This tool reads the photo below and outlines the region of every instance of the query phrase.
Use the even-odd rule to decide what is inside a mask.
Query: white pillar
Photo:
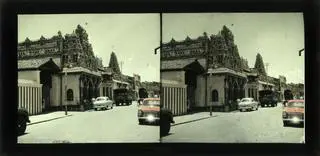
[[[21,95],[22,91],[21,88],[23,87],[19,86],[18,87],[18,103],[19,101],[18,108],[22,107],[21,106]]]

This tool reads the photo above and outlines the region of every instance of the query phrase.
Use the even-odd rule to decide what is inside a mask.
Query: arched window
[[[73,97],[74,99],[73,94],[73,90],[72,89],[68,89],[67,92],[67,101],[73,101]]]
[[[217,90],[213,90],[212,93],[212,102],[217,102],[218,100],[218,91]]]

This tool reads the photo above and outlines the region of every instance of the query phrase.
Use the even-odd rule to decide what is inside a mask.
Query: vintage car
[[[17,124],[17,131],[18,135],[21,135],[25,133],[27,125],[27,123],[30,123],[29,116],[29,114],[27,110],[23,109],[19,108],[21,109],[18,109]]]
[[[101,110],[112,109],[113,107],[113,101],[111,100],[107,97],[99,97],[95,99],[93,103],[93,108],[96,110]]]
[[[151,123],[157,123],[160,119],[160,99],[158,98],[145,98],[141,104],[139,105],[138,110],[138,116],[139,124],[142,124],[146,122]]]
[[[258,110],[259,104],[260,103],[256,101],[252,98],[244,98],[242,99],[241,99],[238,105],[238,109],[241,111],[252,110]]]
[[[283,125],[286,126],[290,124],[303,124],[304,122],[304,100],[289,100],[284,107],[283,110],[282,116],[283,120]]]

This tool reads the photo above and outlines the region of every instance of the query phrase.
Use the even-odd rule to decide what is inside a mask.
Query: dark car
[[[29,116],[29,114],[27,110],[23,109],[18,109],[17,124],[17,129],[18,135],[24,134],[26,130],[27,124],[28,123],[30,123]]]
[[[161,137],[169,134],[171,126],[171,123],[175,123],[173,119],[173,115],[171,111],[170,110],[165,108],[161,108],[160,111],[160,135]]]

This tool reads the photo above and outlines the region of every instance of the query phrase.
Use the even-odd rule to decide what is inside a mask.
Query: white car
[[[252,110],[258,110],[259,104],[259,103],[252,98],[245,98],[241,99],[241,100],[238,105],[238,109],[241,111]]]
[[[96,110],[100,110],[104,109],[104,110],[108,109],[112,109],[113,107],[113,101],[111,100],[107,97],[98,97],[98,99],[97,97],[93,103],[93,108]]]

